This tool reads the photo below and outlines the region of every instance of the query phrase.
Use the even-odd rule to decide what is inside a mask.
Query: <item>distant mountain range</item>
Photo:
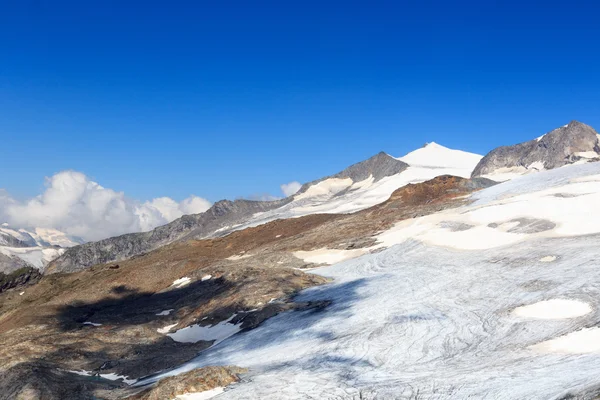
[[[129,234],[85,244],[71,248],[49,265],[48,272],[72,272],[97,264],[123,260],[152,250],[171,243],[189,240],[222,236],[237,230],[279,219],[318,213],[344,213],[355,212],[385,201],[394,190],[409,183],[421,182],[439,175],[448,174],[468,177],[481,156],[475,154],[453,150],[433,143],[405,156],[407,160],[415,162],[414,166],[382,152],[366,160],[352,165],[338,173],[304,184],[297,193],[284,199],[275,201],[224,200],[216,203],[206,212],[194,215],[188,215],[148,232]]]
[[[396,158],[381,152],[370,158],[352,165],[340,172],[304,184],[297,193],[284,199],[274,201],[222,200],[203,213],[184,216],[168,224],[147,232],[133,233],[84,244],[57,231],[46,229],[37,229],[32,232],[3,227],[0,232],[0,255],[4,256],[0,266],[12,265],[9,270],[25,263],[43,269],[49,264],[48,272],[72,272],[97,264],[124,260],[153,250],[174,242],[222,236],[238,230],[275,220],[317,213],[346,213],[355,212],[385,201],[394,190],[407,184],[421,182],[443,174],[465,177],[485,177],[499,182],[540,170],[600,160],[599,136],[593,128],[577,121],[573,121],[568,124],[529,141],[515,145],[496,148],[485,156],[447,148],[436,143],[430,143],[402,157]]]

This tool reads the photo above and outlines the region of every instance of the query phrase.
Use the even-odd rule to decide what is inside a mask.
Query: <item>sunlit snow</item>
[[[138,381],[135,379],[130,379],[127,377],[122,375],[118,375],[114,373],[110,373],[106,374],[96,374],[104,379],[115,381],[121,380],[128,385],[132,385]],[[75,370],[69,370],[68,372],[83,376],[94,376],[97,375],[91,371],[81,370],[79,371]]]
[[[331,265],[339,262],[358,257],[367,253],[368,249],[339,250],[341,249],[328,249],[324,248],[310,251],[297,251],[293,253],[294,256],[301,259],[306,262],[318,264],[326,264]]]
[[[187,285],[191,282],[191,278],[187,277],[183,277],[174,281],[171,286],[176,286],[174,287],[180,288]]]
[[[387,249],[313,271],[332,279],[332,283],[306,290],[295,300],[300,301],[332,300],[332,304],[325,309],[282,313],[268,320],[256,329],[238,334],[202,353],[195,359],[175,370],[150,378],[147,382],[203,366],[234,365],[250,369],[241,382],[218,396],[224,399],[340,398],[431,398],[442,399],[475,398],[537,399],[560,398],[575,390],[595,386],[600,372],[600,329],[591,327],[599,325],[600,287],[597,283],[600,278],[600,216],[592,211],[599,204],[600,183],[596,181],[577,182],[577,178],[600,174],[600,164],[586,164],[528,175],[474,194],[473,204],[431,216],[417,218],[396,231],[407,229],[419,219],[434,233],[419,230],[414,238],[403,238]],[[448,220],[466,221],[473,227],[463,231],[450,229],[451,224],[439,224]],[[508,246],[500,246],[496,237],[484,233],[488,229],[511,237]],[[469,250],[462,240],[477,240],[485,251]],[[471,230],[484,234],[464,237],[461,233]],[[539,262],[550,255],[555,258],[553,262]],[[509,223],[512,218],[520,220],[519,224]]]
[[[174,400],[207,400],[219,394],[223,393],[224,389],[223,387],[218,387],[213,389],[201,392],[189,393],[177,396]]]

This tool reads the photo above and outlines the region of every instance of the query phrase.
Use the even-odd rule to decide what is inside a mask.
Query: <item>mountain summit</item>
[[[405,162],[411,166],[447,168],[453,168],[462,169],[471,168],[481,160],[482,156],[480,155],[459,150],[450,149],[431,141],[421,148],[411,152],[397,159]]]

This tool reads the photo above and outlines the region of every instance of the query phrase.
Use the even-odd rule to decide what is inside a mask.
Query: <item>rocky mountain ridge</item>
[[[385,177],[395,175],[405,170],[409,165],[402,161],[394,158],[382,151],[368,159],[352,165],[340,172],[323,178],[306,183],[300,188],[297,194],[304,193],[312,186],[329,179],[342,179],[349,178],[354,182],[359,182],[372,177],[375,183]]]
[[[296,195],[275,201],[227,200],[222,200],[216,203],[204,213],[184,216],[166,225],[156,228],[149,232],[128,234],[95,242],[88,243],[71,248],[48,266],[48,273],[61,272],[73,272],[97,264],[123,260],[133,257],[174,242],[224,235],[234,230],[236,226],[247,221],[255,214],[277,209],[291,202],[295,196],[303,193],[309,188],[328,179],[337,178],[349,178],[356,182],[364,180],[371,176],[376,180],[402,172],[407,168],[407,164],[381,152],[376,155],[364,161],[354,164],[338,173],[303,185]]]
[[[569,124],[551,131],[535,139],[515,145],[498,147],[486,155],[473,170],[472,177],[487,176],[492,179],[504,173],[524,174],[530,171],[538,171],[544,169],[552,169],[579,162],[600,161],[600,138],[597,132],[590,126],[577,121],[571,121]]]

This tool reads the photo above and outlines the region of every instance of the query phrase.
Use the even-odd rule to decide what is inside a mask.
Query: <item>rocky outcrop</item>
[[[551,169],[574,163],[578,161],[588,161],[600,159],[600,147],[598,134],[592,127],[577,121],[573,121],[566,125],[554,130],[536,139],[511,146],[498,147],[486,155],[475,168],[471,176],[476,177],[491,174],[502,168],[547,169]]]
[[[4,254],[0,253],[0,273],[8,274],[25,267],[31,267],[28,263],[21,259],[17,257],[10,257]]]
[[[380,152],[374,156],[361,162],[354,164],[340,172],[334,175],[329,176],[304,184],[297,193],[303,193],[311,186],[328,179],[338,178],[339,179],[350,178],[354,182],[360,182],[372,176],[375,182],[383,178],[397,174],[405,170],[409,165],[406,163],[390,156],[384,152]]]
[[[135,396],[129,397],[130,400],[154,400],[173,399],[180,395],[191,393],[196,393],[206,391],[220,387],[224,387],[239,380],[238,375],[247,371],[246,369],[230,366],[222,367],[208,367],[196,369],[181,375],[171,377],[160,380],[154,387]]]
[[[9,273],[0,272],[0,293],[7,290],[28,284],[31,284],[36,282],[41,278],[41,274],[38,269],[30,267],[23,267],[21,268]]]

